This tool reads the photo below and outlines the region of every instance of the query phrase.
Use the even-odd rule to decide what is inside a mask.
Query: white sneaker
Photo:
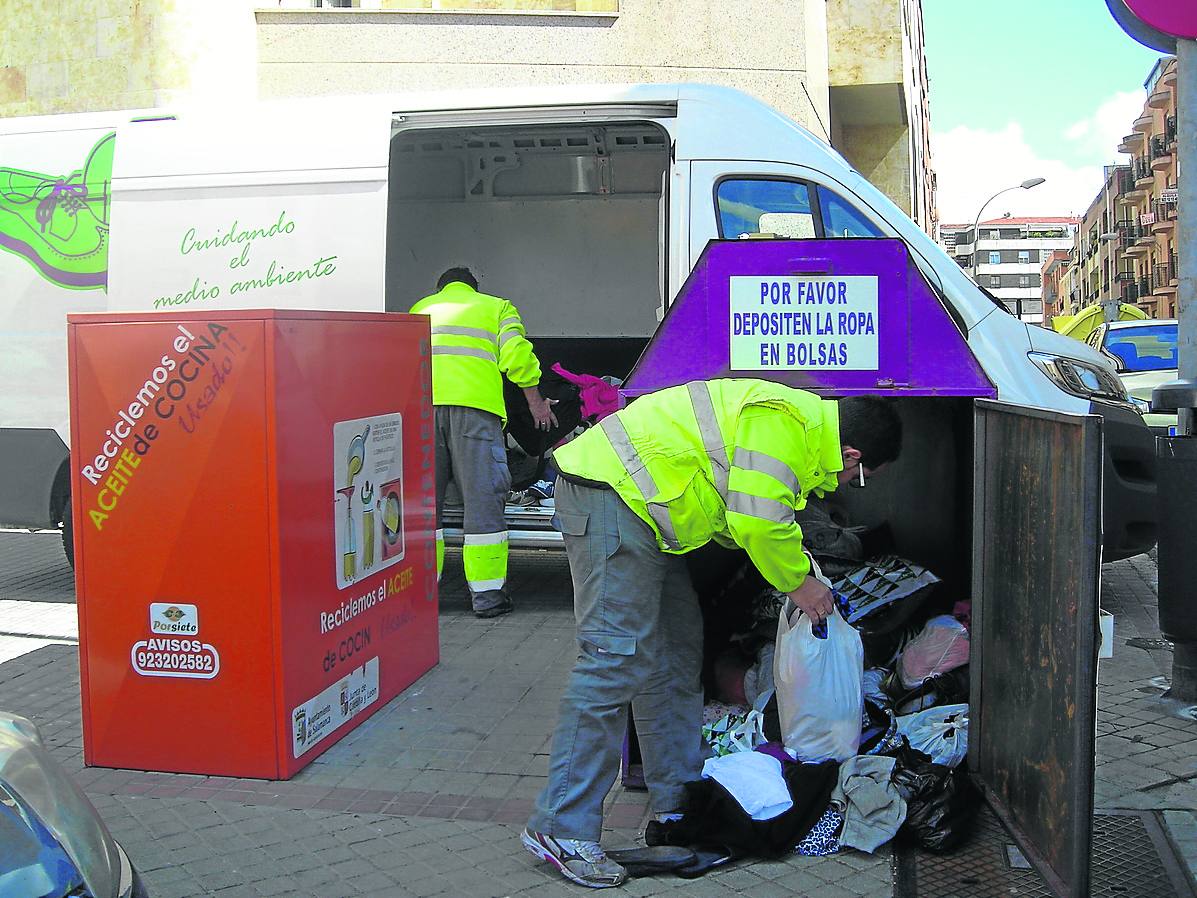
[[[526,849],[535,856],[553,865],[570,881],[592,888],[607,888],[620,886],[628,879],[626,869],[608,858],[598,842],[592,841],[557,838],[525,829],[521,835],[521,840]]]

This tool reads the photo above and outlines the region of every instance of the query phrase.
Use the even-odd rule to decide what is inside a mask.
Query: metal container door
[[[1101,419],[977,399],[975,422],[973,608],[969,769],[999,817],[1058,897],[1081,898],[1089,893],[1093,800],[1101,529]]]

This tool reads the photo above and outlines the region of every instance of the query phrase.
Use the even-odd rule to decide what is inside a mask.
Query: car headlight
[[[1128,402],[1130,398],[1123,384],[1115,374],[1101,367],[1074,359],[1044,353],[1032,352],[1027,354],[1031,361],[1061,389],[1073,395],[1087,399],[1098,397],[1111,399],[1122,402]]]

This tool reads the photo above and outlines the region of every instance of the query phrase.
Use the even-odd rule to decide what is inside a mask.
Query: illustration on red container
[[[333,427],[333,461],[335,552],[334,562],[338,588],[342,589],[401,560],[405,552],[402,479],[402,416],[398,412],[373,417],[336,422]]]

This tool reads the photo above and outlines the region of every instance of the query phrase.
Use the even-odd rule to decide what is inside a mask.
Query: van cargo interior
[[[597,123],[397,130],[391,141],[386,276],[386,309],[405,312],[416,300],[434,291],[436,279],[447,268],[464,264],[480,277],[480,290],[511,300],[518,307],[544,367],[560,360],[571,371],[625,377],[655,328],[663,301],[663,193],[668,161],[668,135],[654,123]]]

